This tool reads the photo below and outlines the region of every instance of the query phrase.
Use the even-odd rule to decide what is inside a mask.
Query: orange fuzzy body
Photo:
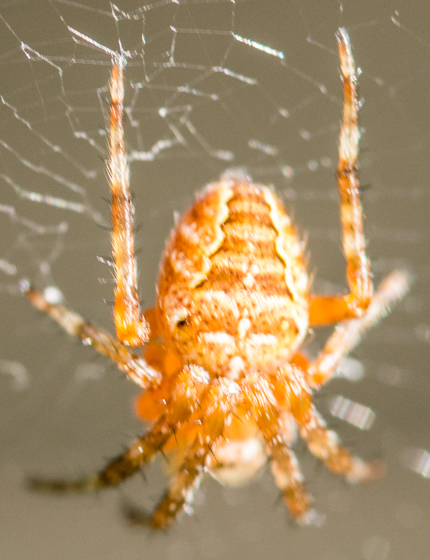
[[[265,372],[290,358],[301,344],[308,328],[308,280],[303,257],[303,244],[298,239],[290,219],[274,193],[268,188],[232,177],[210,185],[198,196],[196,201],[179,222],[172,234],[162,261],[158,288],[157,317],[160,334],[167,345],[189,362],[205,367],[211,375],[225,376],[235,379],[251,371]]]

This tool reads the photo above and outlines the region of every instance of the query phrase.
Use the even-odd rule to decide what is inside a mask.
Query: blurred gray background
[[[428,558],[430,509],[429,317],[429,193],[430,7],[426,1],[358,1],[277,0],[232,2],[161,2],[117,1],[116,22],[109,3],[101,1],[14,1],[0,2],[0,291],[2,310],[0,349],[1,424],[0,493],[0,558],[5,559],[190,559],[417,560]],[[300,232],[307,237],[315,291],[345,290],[345,265],[340,246],[339,213],[335,175],[342,96],[335,32],[340,25],[349,30],[360,77],[362,143],[360,161],[366,234],[376,282],[394,268],[406,267],[416,275],[412,292],[357,348],[344,371],[360,376],[355,382],[337,378],[316,397],[316,405],[352,451],[366,458],[381,457],[389,468],[384,479],[368,486],[350,487],[320,467],[299,442],[297,452],[317,509],[328,517],[323,528],[298,529],[290,522],[268,470],[243,489],[227,489],[207,479],[198,497],[194,517],[183,516],[170,533],[158,535],[130,528],[121,517],[120,504],[124,496],[151,510],[167,484],[161,459],[122,488],[98,495],[55,497],[31,494],[23,485],[27,473],[71,477],[95,471],[145,430],[133,414],[133,399],[139,391],[106,362],[69,337],[22,299],[17,290],[18,278],[27,277],[54,296],[61,290],[66,305],[113,333],[111,315],[112,285],[98,280],[110,278],[109,268],[96,258],[110,255],[109,225],[108,189],[105,175],[107,91],[111,57],[88,44],[76,44],[69,26],[112,50],[122,47],[136,52],[126,70],[127,148],[132,157],[131,184],[136,203],[140,294],[144,307],[153,305],[158,263],[176,211],[183,212],[193,199],[193,193],[231,166],[245,167],[257,182],[273,184],[293,214]],[[364,405],[376,415],[370,430],[361,430],[331,415],[330,404],[339,395]],[[308,347],[311,354],[319,349],[330,330],[320,330]],[[237,41],[232,33],[276,50],[271,53]]]

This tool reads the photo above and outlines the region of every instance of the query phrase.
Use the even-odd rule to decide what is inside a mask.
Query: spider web
[[[345,291],[344,264],[340,243],[339,211],[335,175],[342,96],[335,31],[341,24],[349,30],[360,75],[362,143],[360,174],[366,218],[365,226],[376,282],[394,268],[407,267],[417,276],[413,292],[343,365],[342,374],[358,383],[331,385],[326,401],[317,404],[326,418],[346,420],[340,428],[343,438],[357,438],[357,427],[376,434],[370,450],[365,447],[369,434],[360,435],[357,452],[369,456],[378,452],[391,458],[406,484],[415,482],[411,496],[388,499],[379,514],[393,526],[393,533],[367,527],[358,535],[350,528],[355,511],[364,511],[362,494],[354,497],[326,477],[314,494],[329,516],[345,510],[350,517],[344,538],[328,548],[330,527],[304,545],[302,535],[293,536],[287,545],[306,557],[324,546],[327,558],[378,560],[406,555],[396,538],[396,527],[419,536],[429,515],[422,502],[419,484],[429,475],[429,442],[419,435],[430,428],[424,411],[429,385],[423,374],[424,355],[430,341],[429,299],[428,182],[424,156],[428,153],[429,40],[428,33],[429,9],[423,1],[412,7],[393,1],[384,6],[370,2],[307,2],[202,0],[138,2],[15,0],[0,3],[0,293],[5,314],[0,372],[6,398],[4,409],[14,424],[17,409],[23,422],[4,435],[7,444],[5,480],[19,481],[36,459],[42,473],[71,462],[70,474],[99,467],[101,458],[142,429],[132,419],[129,401],[135,391],[103,363],[92,359],[25,303],[19,295],[18,280],[27,276],[53,301],[62,301],[98,325],[111,329],[112,286],[109,265],[109,212],[106,174],[108,89],[112,52],[126,52],[126,143],[136,207],[140,295],[145,307],[152,305],[159,258],[176,212],[185,211],[197,190],[230,168],[245,169],[256,182],[273,185],[292,211],[300,232],[307,237],[315,292]],[[233,557],[234,544],[222,544],[219,537],[225,529],[223,519],[214,515],[214,524],[193,547],[186,537],[172,539],[158,554],[170,558],[202,558]],[[255,523],[256,516],[245,515],[237,530],[237,546],[260,558],[262,553],[254,542],[269,543],[270,530]],[[267,503],[266,493],[274,497],[272,481],[267,477],[251,489],[278,522],[273,557],[280,557],[291,532],[284,529],[282,513]],[[223,513],[229,500],[246,508],[244,495],[215,488],[205,503],[205,517],[213,500]],[[133,550],[125,527],[114,528],[124,551]],[[327,333],[323,331],[308,345],[311,352],[318,351]],[[102,550],[86,543],[81,553],[98,559]],[[83,418],[70,433],[69,413]],[[408,413],[395,414],[393,402]],[[34,432],[47,434],[43,444]],[[187,536],[194,533],[195,525],[189,523]]]

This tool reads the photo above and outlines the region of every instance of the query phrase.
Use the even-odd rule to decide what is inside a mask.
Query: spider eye
[[[178,321],[176,324],[177,327],[182,328],[186,326],[187,324],[187,320],[185,319]]]

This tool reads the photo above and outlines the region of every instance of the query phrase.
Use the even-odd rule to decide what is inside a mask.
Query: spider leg
[[[129,378],[144,389],[159,385],[162,376],[158,371],[149,366],[143,358],[136,356],[128,349],[106,332],[88,323],[78,314],[69,310],[63,306],[49,303],[42,293],[31,287],[27,281],[21,281],[21,288],[24,294],[35,307],[46,313],[52,318],[65,330],[70,334],[82,340],[85,345],[91,346],[99,353],[106,356],[116,363],[119,369],[126,373]]]
[[[339,140],[339,160],[337,172],[339,190],[341,201],[341,215],[343,235],[343,249],[347,262],[346,272],[350,293],[345,296],[328,296],[310,295],[310,326],[336,322],[351,318],[361,316],[368,306],[372,296],[373,288],[369,262],[366,255],[365,239],[363,233],[363,216],[359,193],[359,183],[357,175],[357,159],[360,133],[357,123],[358,106],[356,89],[357,83],[357,75],[351,49],[350,39],[345,29],[341,27],[337,33],[344,93],[343,120]]]
[[[271,468],[277,486],[281,489],[285,504],[293,518],[300,524],[319,524],[320,518],[311,505],[312,500],[303,483],[304,478],[300,470],[297,459],[289,447],[290,441],[285,441],[281,424],[280,411],[283,404],[278,401],[278,389],[267,379],[262,376],[256,377],[250,376],[244,383],[244,391],[253,411],[258,426],[267,444]]]
[[[348,482],[355,483],[371,481],[379,478],[384,474],[385,470],[384,463],[378,460],[367,462],[358,457],[353,455],[340,444],[338,435],[334,431],[327,429],[323,420],[316,409],[313,406],[309,409],[307,418],[302,417],[299,424],[299,431],[301,436],[306,442],[311,453],[319,459],[334,473],[345,477]]]
[[[312,508],[312,497],[307,493],[303,483],[304,477],[300,469],[298,461],[293,451],[285,445],[278,444],[271,447],[271,460],[270,465],[277,486],[281,489],[285,504],[293,518],[301,525],[313,525],[318,524],[322,521],[322,517]]]
[[[110,109],[110,155],[108,169],[111,197],[113,230],[112,235],[112,249],[115,265],[116,282],[114,319],[118,338],[122,343],[131,346],[140,346],[149,339],[149,325],[141,312],[137,292],[136,267],[134,252],[133,224],[134,208],[129,187],[129,173],[125,151],[123,118],[124,86],[123,68],[125,63],[123,57],[118,57],[113,63],[110,87],[111,104]]]
[[[359,482],[372,480],[381,476],[384,470],[382,462],[378,461],[367,463],[352,454],[340,445],[338,436],[335,432],[327,429],[324,422],[312,403],[311,390],[307,384],[305,377],[305,372],[296,367],[289,367],[283,366],[273,377],[273,385],[278,402],[282,405],[284,399],[289,408],[294,419],[297,424],[301,436],[306,442],[311,453],[321,460],[332,472],[344,476],[350,482]]]
[[[175,475],[172,480],[169,488],[151,516],[149,520],[149,525],[155,529],[166,529],[174,522],[181,510],[192,512],[192,504],[196,493],[203,478],[206,465],[211,449],[209,443],[204,443],[197,438],[187,454],[184,461]]]
[[[126,514],[133,523],[149,524],[153,529],[166,529],[173,523],[180,512],[184,509],[190,511],[195,494],[208,467],[210,456],[214,447],[231,421],[233,412],[237,405],[240,394],[238,384],[226,378],[220,378],[215,380],[206,388],[201,397],[199,417],[201,424],[197,436],[188,450],[182,463],[173,478],[169,488],[151,516],[145,514],[134,508],[127,508]]]
[[[74,480],[50,480],[35,478],[29,479],[29,485],[36,490],[56,492],[82,491],[98,489],[117,485],[133,475],[140,468],[151,461],[157,452],[161,450],[168,440],[199,406],[199,398],[204,388],[209,383],[209,377],[203,369],[193,366],[184,368],[179,375],[173,388],[171,405],[169,409],[155,424],[146,435],[140,438],[124,453],[115,458],[103,469],[99,473],[86,478]]]
[[[164,417],[144,436],[140,438],[128,449],[122,454],[116,457],[104,468],[96,474],[85,478],[72,480],[54,479],[49,479],[34,477],[28,478],[28,486],[33,490],[60,493],[89,491],[117,485],[133,475],[139,469],[144,465],[150,462],[156,453],[160,451],[172,434],[172,429],[166,422]]]
[[[167,491],[152,514],[127,502],[123,504],[123,511],[128,521],[135,525],[148,526],[154,529],[168,529],[183,509],[191,513],[194,497],[198,489],[203,478],[210,450],[208,446],[202,443],[197,437],[180,467],[173,478]]]
[[[394,271],[381,283],[373,297],[367,310],[362,317],[345,321],[338,325],[313,364],[310,364],[307,370],[307,381],[311,387],[318,387],[324,384],[333,377],[342,359],[357,346],[365,332],[370,328],[378,323],[380,319],[389,313],[391,307],[407,293],[412,278],[406,271]]]

